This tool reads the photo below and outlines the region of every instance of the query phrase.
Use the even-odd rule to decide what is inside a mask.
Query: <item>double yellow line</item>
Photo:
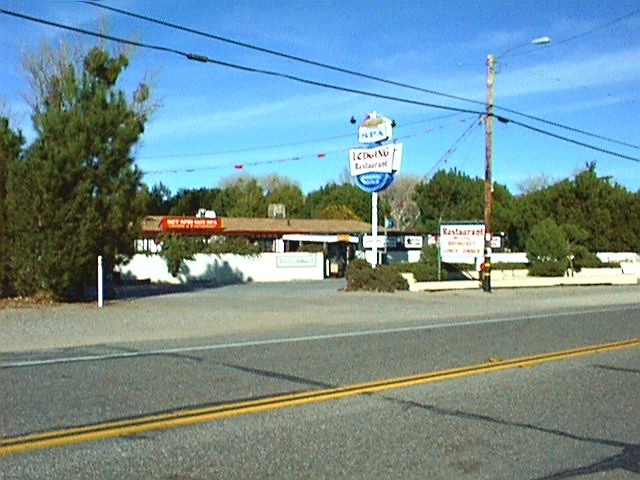
[[[405,387],[512,368],[520,367],[618,349],[637,347],[640,343],[640,338],[530,356],[507,360],[495,359],[489,362],[475,365],[351,385],[276,396],[199,408],[181,410],[173,412],[105,422],[97,424],[49,431],[0,439],[0,455],[7,454],[99,439],[135,434],[146,431],[170,428],[234,416],[306,404]]]

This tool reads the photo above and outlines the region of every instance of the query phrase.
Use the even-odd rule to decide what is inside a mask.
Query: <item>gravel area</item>
[[[0,342],[2,353],[121,342],[172,340],[284,329],[291,327],[328,327],[346,325],[354,328],[429,321],[480,316],[494,317],[525,313],[529,311],[595,308],[617,304],[640,305],[640,285],[504,289],[496,289],[491,293],[475,290],[412,293],[408,292],[384,293],[344,292],[344,280],[331,279],[318,282],[254,283],[217,287],[183,287],[145,286],[119,291],[120,299],[107,301],[104,308],[98,308],[96,303],[16,305],[0,306]]]

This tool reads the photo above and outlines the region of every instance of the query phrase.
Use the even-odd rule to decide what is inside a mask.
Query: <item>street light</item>
[[[492,159],[492,135],[494,96],[494,92],[495,62],[496,58],[492,53],[487,56],[487,79],[486,86],[487,90],[486,103],[485,126],[485,170],[484,193],[484,214],[485,242],[484,259],[482,271],[482,287],[484,291],[491,292],[491,241],[492,237],[491,222],[493,198]],[[550,37],[545,36],[535,38],[529,42],[514,47],[502,53],[499,57],[503,57],[508,53],[527,45],[538,45],[549,44],[551,41]]]

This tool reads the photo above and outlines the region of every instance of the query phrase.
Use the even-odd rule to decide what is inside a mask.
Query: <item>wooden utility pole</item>
[[[493,102],[494,66],[495,58],[490,53],[487,57],[487,90],[486,105],[485,128],[485,166],[484,201],[485,252],[482,273],[482,287],[484,291],[491,292],[491,239],[492,235],[491,224],[493,197],[492,164],[492,150]]]

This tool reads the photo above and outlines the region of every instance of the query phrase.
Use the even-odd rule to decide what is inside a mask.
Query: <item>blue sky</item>
[[[321,68],[140,20],[75,1],[0,0],[0,8],[93,31],[102,29],[110,35],[208,57],[212,59],[404,100],[383,99],[187,59],[179,54],[135,47],[121,87],[131,91],[139,81],[150,77],[154,96],[162,103],[149,122],[134,156],[148,186],[161,182],[171,189],[213,187],[238,174],[261,176],[274,173],[294,181],[307,193],[344,177],[348,168],[348,149],[357,146],[357,126],[348,122],[353,115],[359,122],[372,109],[396,120],[395,138],[405,146],[400,174],[426,178],[441,169],[455,168],[475,177],[484,177],[485,133],[479,118],[486,96],[486,56],[496,54],[495,105],[599,136],[590,136],[496,108],[495,112],[520,123],[618,154],[612,155],[545,135],[518,124],[494,122],[493,179],[518,194],[518,184],[542,174],[556,181],[573,175],[589,162],[596,162],[596,171],[635,192],[640,189],[640,0],[592,1],[585,0],[369,1],[192,1],[102,0],[103,4],[255,46],[461,98],[468,101],[418,91]],[[42,37],[56,43],[63,37],[77,42],[78,35],[0,13],[3,42],[0,52],[0,101],[16,126],[31,140],[30,111],[22,95],[29,90],[19,61],[24,51],[36,49]],[[532,46],[528,42],[543,35],[553,39],[549,45]],[[98,40],[82,36],[91,45]],[[435,108],[410,102],[443,106]]]

